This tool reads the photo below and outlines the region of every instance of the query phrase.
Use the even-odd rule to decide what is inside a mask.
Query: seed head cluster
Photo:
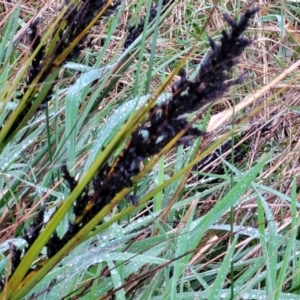
[[[243,36],[251,18],[258,10],[257,8],[247,10],[237,22],[225,14],[225,19],[231,28],[230,32],[223,30],[221,39],[219,43],[209,38],[211,49],[201,65],[199,71],[195,79],[190,80],[184,70],[179,71],[180,79],[172,85],[172,96],[166,101],[151,108],[146,121],[133,132],[125,148],[112,165],[107,163],[99,169],[92,181],[83,191],[74,203],[73,210],[75,221],[70,220],[66,233],[60,238],[55,230],[47,245],[47,257],[52,257],[72,238],[105,206],[124,188],[131,188],[133,184],[133,178],[140,172],[143,162],[148,158],[159,153],[176,135],[183,131],[183,136],[177,141],[177,145],[187,144],[191,136],[202,136],[203,132],[193,127],[185,115],[194,112],[220,98],[231,86],[242,82],[243,76],[235,80],[231,79],[231,70],[237,63],[239,57],[251,41]],[[65,29],[58,33],[59,39],[53,54],[54,58],[68,47],[73,40],[90,22],[93,18],[105,5],[107,1],[83,1],[77,6],[70,5],[65,20],[67,25]],[[24,230],[24,238],[27,242],[26,252],[30,248],[41,232],[44,216],[44,208],[42,208],[28,230]],[[43,46],[30,66],[28,78],[29,85],[41,69],[45,60],[45,50]],[[41,40],[37,30],[38,19],[31,23],[28,35],[32,51],[38,46]],[[127,48],[141,32],[142,24],[137,27],[129,29],[129,34],[123,47]],[[17,267],[21,258],[21,252],[13,244],[11,248],[12,258],[12,274]],[[63,176],[71,191],[77,186],[77,182],[70,174],[64,165],[62,169]],[[81,50],[85,41],[83,39],[74,49],[67,58],[70,59]],[[157,5],[152,7],[149,22],[156,17]],[[121,1],[116,1],[108,13],[115,11]],[[126,198],[133,204],[137,204],[137,199],[130,195]],[[163,5],[167,5],[171,1],[163,1]]]
[[[184,70],[180,71],[180,79],[172,87],[172,97],[163,103],[155,105],[150,111],[146,122],[135,130],[125,148],[113,165],[107,164],[100,169],[91,184],[93,193],[89,193],[87,188],[76,200],[73,210],[76,217],[80,217],[80,222],[70,222],[68,230],[61,239],[55,233],[49,242],[47,248],[49,257],[53,256],[62,247],[90,220],[124,188],[130,188],[133,184],[132,179],[139,173],[142,161],[160,152],[179,132],[184,131],[184,135],[178,140],[177,145],[186,144],[189,136],[201,136],[204,132],[192,127],[184,115],[198,110],[207,104],[220,98],[231,86],[242,82],[243,76],[235,80],[230,79],[232,67],[238,62],[238,58],[247,46],[251,44],[250,40],[242,36],[248,25],[250,19],[259,9],[258,8],[247,10],[238,22],[226,15],[225,19],[231,28],[230,32],[223,31],[219,44],[209,38],[211,50],[201,65],[199,72],[194,80],[189,80]],[[64,166],[63,170],[64,176],[72,191],[77,183]],[[136,202],[136,199],[129,198],[131,202]]]
[[[145,19],[146,18],[142,18],[136,26],[135,25],[131,25],[128,29],[128,34],[124,43],[124,49],[127,49],[142,33],[144,29]],[[150,23],[156,18],[157,14],[158,4],[156,3],[157,4],[154,3],[151,8],[150,11],[148,22],[149,23]],[[163,11],[167,5],[172,2],[174,1],[172,0],[164,0],[162,1],[162,5]]]
[[[76,5],[69,5],[69,1],[65,0],[64,6],[70,6],[63,20],[66,23],[63,30],[58,27],[53,31],[53,36],[59,36],[58,41],[52,53],[46,53],[47,45],[48,41],[40,48],[28,69],[27,76],[19,99],[25,94],[41,70],[43,69],[43,73],[39,80],[37,87],[45,81],[54,68],[53,62],[59,55],[63,53],[74,40],[106,5],[109,1],[105,0],[99,1],[92,0],[78,1]],[[44,224],[44,206],[39,211],[37,216],[28,229],[23,229],[23,238],[28,242],[24,252],[26,253],[38,237]],[[27,31],[27,44],[32,54],[40,44],[42,39],[39,29],[40,18],[35,18],[29,25]],[[91,41],[87,41],[87,35],[79,42],[75,46],[66,58],[64,62],[78,56],[81,50],[91,45]],[[15,245],[11,244],[11,276],[21,261],[22,251],[17,249]],[[24,118],[32,106],[32,102],[29,102],[17,118],[10,129],[6,137],[7,138],[15,131],[20,123]],[[115,1],[103,15],[107,16],[116,11],[122,1]],[[40,109],[44,108],[46,104],[51,98],[53,89],[50,89],[43,102]],[[58,250],[61,248],[62,242],[55,232],[51,240],[52,244],[57,240]],[[4,285],[3,280],[0,279],[0,291]],[[6,117],[4,123],[11,116],[11,111]],[[70,186],[71,190],[76,183],[74,182]],[[69,230],[75,226],[70,223]],[[71,178],[65,177],[70,184]],[[84,200],[84,194],[80,195]],[[77,214],[78,216],[81,212],[81,209]],[[73,211],[76,212],[76,206]],[[64,239],[68,238],[67,234]],[[47,251],[51,253],[52,250]],[[36,90],[35,94],[38,94]]]
[[[55,59],[65,51],[101,10],[107,5],[108,1],[106,0],[98,1],[92,0],[78,1],[76,5],[69,5],[69,0],[65,0],[64,6],[69,6],[68,10],[64,18],[65,25],[62,30],[59,23],[52,34],[58,37],[58,40],[52,52],[46,54],[46,44],[42,46],[36,55],[28,69],[27,79],[26,80],[22,95],[17,97],[21,98],[24,95],[38,74],[43,68],[43,72],[36,86],[42,85],[50,74],[52,73],[54,68],[60,67],[62,63],[75,58],[79,56],[80,51],[92,45],[92,41],[87,38],[88,31],[85,36],[85,37],[75,44],[72,50],[59,65],[54,64]],[[37,18],[30,23],[27,31],[28,41],[28,45],[32,54],[36,50],[41,41],[41,36],[38,29],[38,25],[41,19]],[[6,137],[7,138],[13,134],[30,109],[34,100],[33,98],[20,113],[10,129]],[[46,108],[47,102],[50,101],[53,93],[53,85],[45,96],[39,109],[41,110]],[[106,10],[104,16],[107,16],[112,13],[117,9],[121,2],[122,1],[118,0]],[[11,114],[10,112],[6,117],[4,122],[8,119]]]

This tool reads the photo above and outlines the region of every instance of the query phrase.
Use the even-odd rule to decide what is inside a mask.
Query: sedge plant
[[[218,39],[208,38],[209,49],[191,76],[184,67],[198,45],[207,43],[202,30],[195,36],[193,46],[185,50],[167,64],[162,57],[161,66],[154,70],[156,45],[160,44],[159,31],[178,3],[171,1],[139,1],[135,7],[128,7],[121,1],[73,1],[64,2],[46,30],[41,33],[42,15],[28,21],[26,50],[14,63],[20,67],[15,69],[11,61],[18,50],[13,38],[18,28],[15,21],[20,13],[19,5],[14,9],[5,29],[1,46],[2,82],[0,148],[3,159],[2,166],[1,226],[3,245],[1,265],[1,298],[6,299],[74,299],[104,299],[113,296],[124,299],[131,297],[166,299],[177,299],[178,295],[211,300],[222,293],[227,297],[252,291],[257,297],[261,296],[254,283],[247,287],[247,280],[253,273],[245,273],[229,287],[225,285],[229,262],[234,255],[239,235],[232,239],[218,273],[205,271],[201,276],[190,264],[193,255],[207,243],[209,249],[211,236],[206,233],[232,206],[236,205],[250,187],[260,196],[255,179],[270,159],[270,154],[264,157],[244,175],[227,162],[227,166],[235,174],[232,188],[218,201],[213,209],[201,218],[193,220],[199,193],[183,197],[185,185],[193,169],[210,162],[204,159],[233,134],[234,129],[204,148],[201,141],[208,138],[205,128],[209,114],[199,124],[195,114],[199,111],[209,112],[209,106],[219,100],[235,86],[243,83],[245,75],[239,74],[233,80],[233,71],[245,49],[251,45],[251,40],[244,35],[259,8],[243,8],[236,19],[224,14],[227,27]],[[126,37],[119,38],[116,34],[126,9],[133,9]],[[275,249],[263,244],[265,253],[269,256],[274,273],[267,269],[271,277],[276,274]],[[203,189],[201,198],[225,187],[220,174],[215,187]],[[150,84],[157,74],[165,74],[155,90],[148,94]],[[261,195],[259,220],[264,223],[263,209],[269,212]],[[100,41],[92,38],[97,27],[104,29]],[[136,74],[133,86],[126,86],[126,76]],[[254,237],[258,233],[267,235],[261,225],[258,230],[248,234]],[[173,171],[167,172],[174,154],[176,158]],[[186,222],[177,221],[179,212],[185,213]],[[231,269],[238,272],[245,266],[240,262]],[[145,16],[141,18],[138,13],[141,7],[145,8]],[[149,58],[148,69],[145,73],[144,57]],[[191,287],[185,286],[189,276],[193,277]],[[149,37],[153,37],[150,50],[146,49]],[[235,227],[232,231],[243,231],[243,225]],[[269,284],[267,289],[270,294],[275,285]],[[255,267],[256,272],[262,265],[262,259]],[[174,69],[167,75],[168,64]],[[291,200],[295,209],[295,192]],[[275,238],[271,227],[269,238]],[[153,204],[152,208],[144,209],[149,203]],[[116,48],[110,53],[111,43]],[[292,224],[299,224],[296,217]]]

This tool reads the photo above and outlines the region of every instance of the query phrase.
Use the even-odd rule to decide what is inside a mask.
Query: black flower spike
[[[63,245],[61,240],[57,234],[57,232],[55,231],[52,236],[49,240],[47,244],[47,256],[50,258],[54,256],[64,245]]]
[[[45,50],[45,46],[42,46],[33,60],[27,72],[27,76],[25,84],[25,88],[22,91],[23,94],[25,94],[28,88],[34,79],[41,69],[41,64],[44,57]],[[27,30],[28,43],[31,53],[35,52],[34,51],[40,43],[41,39],[40,35],[38,31],[38,25],[41,19],[37,18],[31,22]],[[19,115],[18,118],[11,128],[9,132],[8,136],[15,130],[26,115],[30,109],[32,103],[29,103],[23,110]],[[4,123],[8,119],[11,113],[6,116]]]
[[[233,85],[239,83],[243,80],[242,76],[235,80],[230,80],[230,71],[237,62],[238,57],[251,42],[251,41],[241,36],[248,25],[249,20],[259,9],[255,8],[246,12],[238,23],[227,16],[226,19],[232,28],[230,33],[223,32],[223,36],[219,45],[210,38],[211,51],[202,64],[198,75],[194,81],[189,80],[184,70],[180,71],[180,79],[172,87],[172,97],[167,102],[154,106],[149,112],[148,118],[144,125],[137,128],[133,133],[128,143],[122,152],[112,165],[107,164],[100,169],[92,182],[94,192],[89,194],[86,189],[76,200],[73,210],[78,218],[74,223],[70,222],[69,227],[64,237],[60,240],[55,232],[49,242],[47,252],[49,257],[53,256],[63,246],[88,222],[124,188],[130,188],[133,184],[132,179],[139,173],[142,161],[157,154],[180,132],[184,129],[185,133],[176,144],[188,144],[190,136],[202,136],[203,132],[191,126],[184,114],[194,112],[208,103],[219,98]],[[71,188],[77,184],[65,169],[64,176]],[[135,205],[138,203],[136,198],[129,196],[125,198]]]
[[[15,245],[11,243],[10,245],[11,247],[11,254],[12,252],[11,261],[11,275],[12,275],[18,266],[21,260],[21,258],[22,250],[18,249],[17,249]]]
[[[41,37],[38,31],[38,25],[41,19],[37,18],[36,19],[32,21],[27,30],[28,42],[30,49],[31,53],[33,53],[40,43],[41,41]],[[45,45],[43,45],[32,62],[32,63],[29,69],[27,82],[25,83],[28,85],[30,84],[41,69],[41,63],[44,57],[45,51]]]
[[[71,193],[77,185],[77,182],[74,177],[70,175],[69,171],[67,169],[66,165],[63,165],[61,168],[62,174],[63,172],[63,177],[67,182],[69,186]]]
[[[183,114],[192,112],[199,109],[208,103],[221,97],[232,85],[240,83],[243,79],[243,75],[236,80],[230,80],[230,71],[237,62],[237,59],[241,54],[245,48],[251,44],[251,40],[241,36],[248,26],[249,20],[260,8],[253,8],[255,9],[247,10],[246,12],[241,18],[239,22],[234,21],[228,16],[225,17],[227,22],[232,26],[231,33],[222,32],[223,36],[219,45],[210,38],[211,51],[202,63],[198,75],[194,81],[187,82],[185,77],[181,77],[180,84],[185,83],[184,87],[174,95],[171,101],[169,101],[169,112],[178,117]]]
[[[125,198],[128,203],[133,205],[136,206],[138,205],[138,198],[134,195],[127,195]]]
[[[9,278],[11,277],[19,265],[21,261],[21,258],[22,250],[16,248],[16,247],[13,243],[9,243],[11,252],[11,272],[9,276]],[[2,275],[0,278],[0,291],[4,290],[5,280]]]
[[[73,211],[76,217],[77,216],[81,216],[89,200],[88,193],[88,188],[86,187],[84,191],[81,195],[76,201],[73,207]],[[63,177],[67,182],[71,192],[74,190],[77,185],[77,182],[73,176],[72,177],[64,164],[61,168],[63,175]]]
[[[69,224],[67,232],[65,233],[61,241],[61,244],[64,245],[75,235],[79,232],[80,228],[80,226],[76,224],[71,224],[73,223],[69,221]]]
[[[88,190],[87,186],[84,191],[81,195],[76,201],[73,207],[73,211],[75,215],[77,217],[82,215],[85,208],[88,203],[89,199]]]
[[[44,223],[44,218],[45,208],[46,207],[42,206],[39,212],[37,217],[33,223],[31,225],[28,230],[25,231],[24,239],[27,241],[28,245],[25,250],[26,253],[28,250],[35,241],[39,235]]]
[[[62,53],[87,26],[100,11],[104,8],[108,1],[104,0],[100,1],[87,0],[83,1],[78,1],[77,5],[71,5],[69,8],[65,18],[67,25],[63,31],[57,33],[59,40],[53,52],[45,57],[45,45],[42,46],[33,61],[28,71],[26,83],[26,88],[22,90],[24,94],[43,67],[44,72],[39,81],[40,85],[44,82],[51,72],[54,66],[50,62]],[[36,18],[29,26],[27,33],[30,48],[31,52],[34,52],[41,41],[41,37],[38,31],[38,26],[40,19]],[[78,57],[80,51],[92,45],[92,40],[86,40],[87,36],[80,41],[68,55],[65,60],[70,60],[73,58]],[[10,137],[17,128],[31,108],[31,101],[27,105],[19,115],[6,136],[6,139]],[[45,109],[52,96],[53,87],[51,87],[40,106],[39,110]],[[105,15],[109,15],[117,9],[121,2],[122,1],[118,0],[107,10]],[[69,1],[65,0],[65,5],[68,5]],[[10,115],[7,115],[4,122],[8,119]]]
[[[140,36],[143,31],[145,20],[145,18],[144,18],[140,20],[139,24],[135,26],[133,25],[128,28],[128,34],[125,40],[124,45],[124,49],[126,49]],[[156,18],[157,12],[158,4],[153,4],[150,11],[148,23],[150,23]],[[169,3],[174,2],[171,0],[164,0],[162,3],[162,8],[164,9]]]
[[[65,18],[68,26],[67,29],[60,33],[60,40],[56,48],[55,53],[59,54],[70,45],[73,41],[87,26],[102,9],[106,6],[107,2],[106,0],[99,1],[87,0],[82,3],[79,2],[77,6],[71,5],[69,8]],[[79,42],[68,56],[67,61],[78,56],[80,51],[88,47],[92,46],[92,41],[85,38]],[[115,12],[121,3],[121,0],[118,0],[107,9],[104,16],[108,16],[114,12]],[[69,5],[69,1],[65,0],[65,5]]]
[[[194,112],[210,101],[218,99],[222,94],[228,90],[231,85],[242,82],[242,77],[236,80],[229,80],[230,70],[237,62],[237,58],[247,46],[252,42],[241,35],[247,27],[249,20],[258,10],[258,8],[249,10],[242,16],[240,21],[236,22],[230,19],[229,25],[233,25],[231,33],[227,34],[224,31],[220,46],[210,39],[212,50],[201,66],[198,76],[194,81],[189,81],[184,71],[180,72],[181,80],[173,85],[173,96],[168,102],[163,104],[154,106],[149,113],[149,122],[144,126],[136,130],[133,134],[131,140],[120,156],[112,167],[106,166],[97,176],[97,182],[102,184],[99,186],[94,186],[94,190],[100,195],[93,201],[100,209],[110,201],[108,195],[113,196],[123,188],[132,186],[131,178],[139,172],[139,168],[142,161],[147,158],[158,153],[167,144],[182,130],[186,130],[185,137],[190,135],[197,136],[205,134],[196,128],[190,128],[189,122],[182,115],[186,113]],[[184,136],[178,143],[186,143]],[[88,218],[91,218],[94,213],[92,210]]]

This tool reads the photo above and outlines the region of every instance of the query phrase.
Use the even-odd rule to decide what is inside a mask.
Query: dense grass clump
[[[294,252],[299,248],[296,228],[299,224],[297,197],[298,186],[294,155],[297,151],[297,130],[291,121],[284,130],[280,127],[287,115],[282,113],[279,99],[297,77],[295,73],[299,64],[296,49],[289,59],[282,54],[288,52],[284,45],[269,57],[263,49],[265,41],[277,38],[276,31],[263,31],[264,25],[270,26],[279,20],[280,11],[290,11],[297,15],[294,6],[279,10],[275,6],[256,8],[239,3],[200,4],[193,1],[64,1],[60,7],[26,6],[27,14],[21,6],[11,7],[7,4],[0,8],[9,16],[1,28],[3,37],[0,43],[1,83],[0,146],[0,185],[2,189],[0,203],[0,299],[109,299],[113,297],[124,299],[216,299],[298,299],[298,260]],[[291,101],[285,93],[284,109],[294,116],[297,112],[297,101]],[[271,79],[264,73],[268,68],[274,72],[281,66],[277,76]],[[274,140],[279,131],[289,137]],[[296,33],[290,32],[290,39],[297,42]],[[283,89],[277,84],[285,79]],[[265,64],[262,72],[261,61]]]

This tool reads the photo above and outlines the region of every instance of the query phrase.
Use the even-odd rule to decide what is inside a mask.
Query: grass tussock
[[[293,2],[268,4],[259,8],[242,2],[199,3],[194,1],[73,1],[44,3],[28,1],[21,4],[0,2],[0,12],[6,19],[1,23],[0,60],[1,71],[0,156],[1,175],[0,222],[0,299],[109,299],[116,297],[123,299],[214,299],[299,299],[299,283],[298,188],[299,99],[298,95],[299,39],[297,31],[299,10]]]

